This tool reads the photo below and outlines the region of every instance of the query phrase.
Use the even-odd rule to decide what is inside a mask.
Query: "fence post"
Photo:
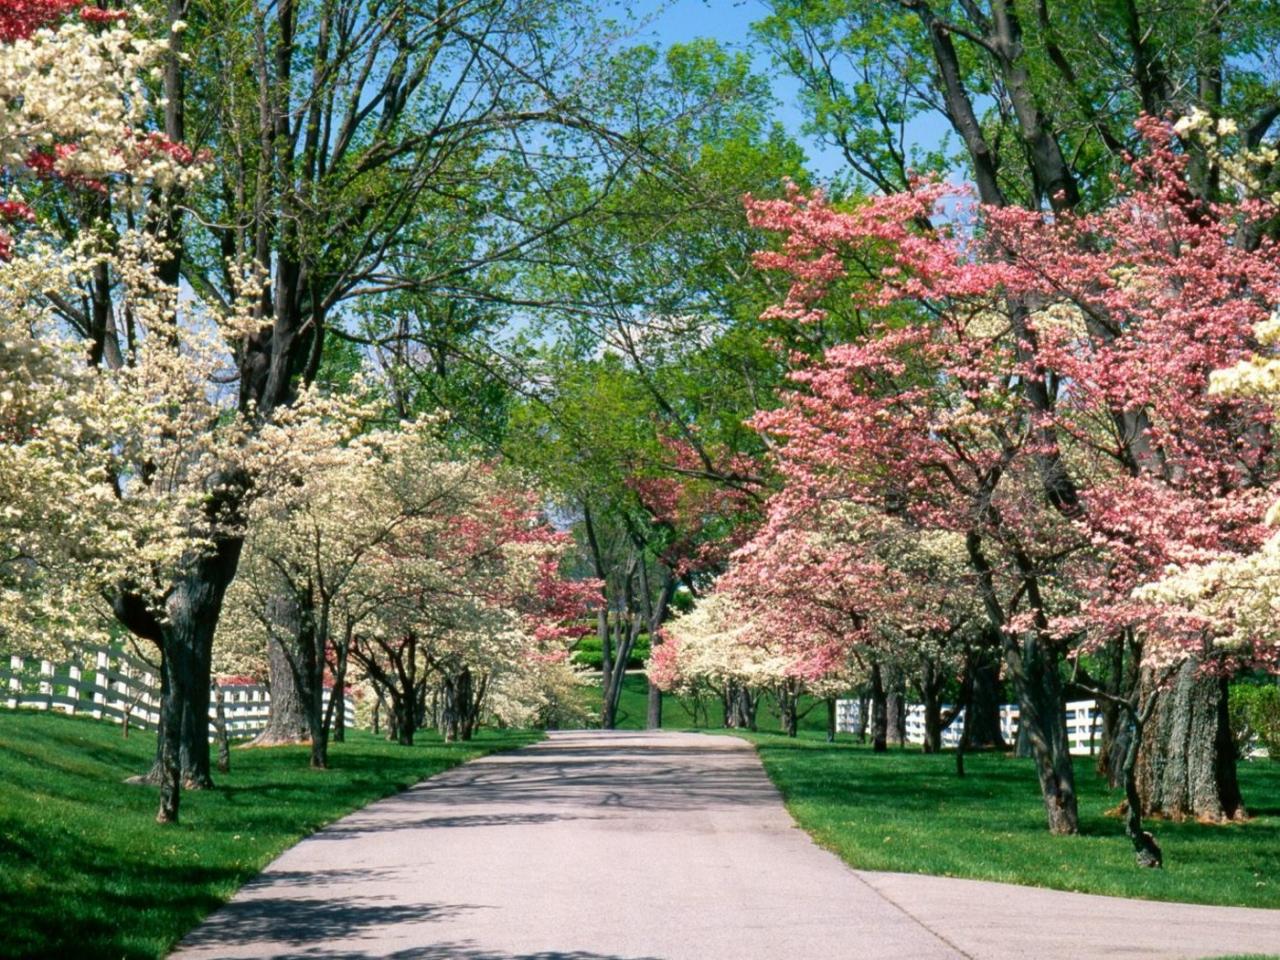
[[[138,701],[143,707],[143,714],[147,724],[155,729],[159,728],[159,705],[152,693],[156,683],[156,677],[149,672],[143,672],[141,680],[143,685],[139,688]]]
[[[116,698],[110,702],[115,709],[119,709],[126,718],[125,724],[127,728],[127,715],[130,711],[131,705],[129,698],[129,686],[128,681],[130,668],[127,662],[122,657],[118,659],[117,678],[111,686]]]
[[[77,712],[80,693],[80,685],[82,678],[82,671],[80,665],[76,663],[71,663],[68,668],[68,674],[70,681],[67,686],[68,706],[69,713],[73,715]]]
[[[44,698],[43,702],[36,704],[39,709],[51,710],[53,689],[52,680],[54,673],[54,664],[49,660],[41,659],[40,666],[39,695]]]
[[[22,690],[22,683],[21,674],[25,666],[23,658],[15,654],[10,656],[10,669],[11,673],[8,686],[11,693],[6,705],[12,709],[17,707]]]
[[[109,660],[108,651],[104,649],[97,649],[95,659],[95,688],[93,698],[94,706],[93,713],[94,719],[102,719],[103,709],[107,704],[107,694],[109,690],[109,678],[107,674],[109,667]]]

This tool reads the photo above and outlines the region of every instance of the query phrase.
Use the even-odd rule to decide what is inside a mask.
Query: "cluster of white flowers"
[[[1182,139],[1198,143],[1218,165],[1225,183],[1234,185],[1241,198],[1259,198],[1267,191],[1266,172],[1273,170],[1280,159],[1280,151],[1272,144],[1261,144],[1255,147],[1239,146],[1232,148],[1231,141],[1238,135],[1238,125],[1231,118],[1216,118],[1197,107],[1175,123],[1174,130]],[[1280,191],[1270,193],[1269,200],[1274,203],[1280,203]]]
[[[168,39],[147,39],[121,22],[105,29],[70,20],[55,29],[44,29],[6,46],[0,59],[0,165],[12,172],[55,172],[65,177],[92,182],[99,188],[137,191],[152,186],[190,185],[201,174],[186,148],[145,131],[153,106],[147,87],[147,77],[156,75],[168,50]],[[128,19],[139,28],[151,22],[143,9],[135,8]]]
[[[698,602],[691,611],[673,620],[665,629],[676,653],[676,683],[672,688],[683,693],[693,693],[707,685],[717,689],[731,683],[755,689],[770,688],[786,675],[793,662],[793,657],[784,652],[750,641],[757,628],[730,594],[717,592],[709,595]]]
[[[1214,629],[1221,647],[1246,651],[1258,643],[1280,646],[1280,532],[1266,541],[1259,550],[1246,556],[1227,556],[1202,564],[1170,568],[1161,580],[1135,591],[1138,598],[1167,605]],[[1272,351],[1255,355],[1230,368],[1212,373],[1209,392],[1225,396],[1246,396],[1265,401],[1280,413],[1280,361]],[[1254,327],[1255,335],[1261,347],[1274,349],[1280,342],[1280,314]],[[1280,524],[1280,501],[1269,509],[1266,520],[1271,525]]]

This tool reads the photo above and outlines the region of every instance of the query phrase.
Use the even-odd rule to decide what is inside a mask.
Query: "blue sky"
[[[666,46],[699,37],[710,37],[733,49],[746,50],[751,44],[750,24],[766,16],[768,9],[763,0],[613,0],[605,15],[634,24],[635,33],[629,40]],[[777,118],[805,148],[812,171],[821,178],[848,171],[839,152],[800,133],[805,118],[798,106],[798,83],[784,72],[777,70],[766,52],[756,49],[755,66],[758,72],[770,77],[774,94],[778,101]],[[933,148],[949,130],[948,122],[940,115],[931,113],[919,117],[908,125],[908,134],[921,144]]]
[[[733,49],[744,50],[749,46],[750,24],[766,15],[766,6],[757,0],[624,0],[616,5],[620,13],[609,12],[612,16],[635,23],[634,43],[644,42],[667,46],[700,37],[712,38]],[[789,77],[776,71],[765,52],[757,52],[755,66],[760,73],[770,76],[774,93],[778,100],[777,118],[804,146],[814,172],[823,177],[843,168],[843,162],[837,154],[801,134],[803,116],[796,104],[797,83]]]

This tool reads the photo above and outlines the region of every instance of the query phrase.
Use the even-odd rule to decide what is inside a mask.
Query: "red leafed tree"
[[[70,10],[79,6],[83,0],[10,0],[0,7],[0,43],[10,43],[30,36],[35,30],[53,23]],[[31,209],[25,204],[13,201],[0,202],[0,224],[10,224],[32,219]],[[7,231],[0,230],[0,260],[7,261],[12,257],[13,241]],[[7,168],[0,168],[8,174]]]
[[[81,7],[85,0],[7,0],[0,8],[0,42],[8,43],[28,37],[39,28],[50,25],[71,11]]]
[[[797,497],[850,500],[915,526],[960,533],[986,616],[999,635],[1038,769],[1051,831],[1076,831],[1074,781],[1062,714],[1064,657],[1124,635],[1143,642],[1151,665],[1192,662],[1213,640],[1202,632],[1171,631],[1156,609],[1130,602],[1130,591],[1172,561],[1251,547],[1259,541],[1269,479],[1269,425],[1257,408],[1208,396],[1208,374],[1246,352],[1253,325],[1266,318],[1280,295],[1274,246],[1240,244],[1240,224],[1275,212],[1253,203],[1216,206],[1197,201],[1185,187],[1183,161],[1161,125],[1144,122],[1148,154],[1132,164],[1132,183],[1109,208],[1086,216],[955,206],[950,189],[934,182],[842,213],[817,196],[747,204],[753,223],[783,233],[781,248],[759,257],[760,264],[792,275],[790,294],[771,316],[805,324],[822,318],[823,299],[834,281],[854,285],[859,304],[879,323],[865,339],[836,347],[794,374],[796,387],[783,408],[757,417],[756,424],[781,440],[780,469]]]

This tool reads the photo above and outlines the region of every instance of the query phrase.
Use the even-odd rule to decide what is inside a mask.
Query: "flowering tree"
[[[824,292],[855,265],[858,303],[881,320],[866,339],[828,350],[823,360],[793,374],[797,387],[785,407],[755,420],[783,443],[779,466],[799,497],[843,499],[905,517],[912,525],[961,535],[988,621],[1000,632],[1039,772],[1051,830],[1073,832],[1076,818],[1073,780],[1061,713],[1060,660],[1069,649],[1087,649],[1123,630],[1145,637],[1148,663],[1184,661],[1204,636],[1168,630],[1153,607],[1127,602],[1130,589],[1164,563],[1211,548],[1238,550],[1258,543],[1268,447],[1257,410],[1208,396],[1209,372],[1242,354],[1254,325],[1276,302],[1276,266],[1268,244],[1252,250],[1236,242],[1239,222],[1265,215],[1249,204],[1215,207],[1197,200],[1184,185],[1183,160],[1159,125],[1147,124],[1148,155],[1133,164],[1134,186],[1097,214],[1048,216],[1023,210],[981,208],[980,235],[955,218],[936,225],[948,187],[931,183],[842,213],[815,196],[748,204],[755,222],[784,232],[782,249],[759,257],[762,266],[786,270],[794,279],[789,296],[771,315],[801,324],[821,321]],[[1233,811],[1230,782],[1222,793],[1227,816]]]
[[[299,518],[312,529],[307,552],[314,559],[319,542],[337,565],[326,573],[310,559],[295,565],[313,608],[323,612],[326,592],[333,616],[341,619],[341,636],[331,637],[336,653],[349,656],[391,708],[394,738],[409,745],[423,721],[432,692],[436,693],[436,714],[447,739],[470,739],[492,691],[505,719],[558,709],[564,690],[573,685],[567,651],[600,588],[597,582],[564,580],[558,568],[568,540],[545,525],[530,495],[519,491],[484,462],[449,456],[425,424],[360,438],[355,468],[344,467],[345,492],[323,495],[323,518]]]
[[[249,269],[231,268],[242,286],[223,302],[180,297],[172,267],[171,203],[199,180],[203,168],[191,152],[148,125],[157,105],[149,95],[149,77],[173,59],[180,21],[162,39],[148,39],[146,17],[96,13],[35,30],[0,48],[0,80],[5,108],[0,113],[0,158],[16,188],[61,192],[90,212],[69,234],[15,198],[8,201],[7,214],[24,223],[5,240],[6,263],[0,270],[7,377],[17,384],[42,384],[30,397],[49,400],[45,409],[16,416],[4,461],[54,477],[72,524],[43,519],[15,559],[20,581],[54,597],[56,577],[82,599],[63,610],[90,621],[104,613],[159,647],[162,656],[161,821],[176,820],[180,772],[190,786],[209,784],[207,741],[210,649],[223,595],[238,563],[247,495],[270,488],[270,458],[255,438],[273,410],[249,396],[239,403],[218,386],[250,354],[236,347],[258,330],[251,302],[262,294]],[[9,521],[29,527],[43,492],[5,484],[24,505],[9,508]]]

